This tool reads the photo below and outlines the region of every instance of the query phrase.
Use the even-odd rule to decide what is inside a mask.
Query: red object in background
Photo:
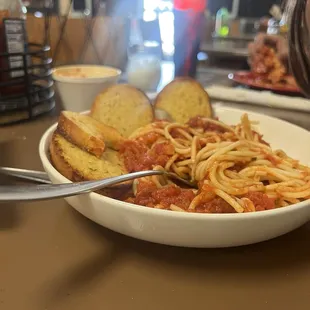
[[[228,78],[239,84],[248,86],[254,89],[267,90],[272,91],[278,93],[283,93],[295,95],[300,95],[301,91],[299,87],[294,85],[277,83],[278,84],[273,84],[267,83],[261,79],[262,78],[257,75],[253,74],[253,72],[249,71],[238,71],[233,74],[229,74]],[[287,76],[287,78],[291,79],[292,77],[291,76]]]
[[[174,55],[175,73],[175,77],[182,76],[188,76],[195,77],[197,66],[197,55],[199,51],[200,42],[204,18],[204,11],[207,4],[207,0],[174,0],[174,37],[175,51]]]
[[[205,9],[207,4],[207,0],[174,0],[173,5],[174,3],[174,8],[178,10],[185,10],[192,9],[197,12],[204,12]]]

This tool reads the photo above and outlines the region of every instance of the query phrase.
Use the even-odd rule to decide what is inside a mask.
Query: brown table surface
[[[177,248],[153,244],[133,239],[110,231],[88,220],[74,210],[63,200],[32,203],[2,204],[0,210],[0,310],[30,310],[131,309],[135,310],[180,309],[258,310],[269,309],[289,309],[308,310],[310,306],[310,223],[285,236],[263,243],[244,247],[225,249],[197,249]],[[0,165],[32,169],[42,169],[37,150],[40,136],[56,119],[55,112],[31,122],[0,128]],[[0,183],[5,184],[17,182],[2,176]]]

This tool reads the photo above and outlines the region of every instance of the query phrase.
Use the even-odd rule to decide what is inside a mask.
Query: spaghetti
[[[161,121],[156,122],[140,130],[125,142],[121,151],[126,167],[130,172],[151,169],[163,169],[175,173],[182,178],[197,182],[198,190],[181,188],[164,177],[150,177],[134,181],[134,195],[126,201],[145,206],[182,212],[223,213],[237,213],[261,211],[291,205],[310,198],[310,168],[302,165],[298,161],[291,158],[280,150],[273,151],[258,132],[253,129],[253,125],[245,113],[237,126],[229,126],[217,120],[198,117],[193,118],[186,125]]]

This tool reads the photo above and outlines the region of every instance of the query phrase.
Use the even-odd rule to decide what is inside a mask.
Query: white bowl
[[[92,65],[75,65],[73,66],[63,66],[53,69],[53,78],[55,81],[56,88],[59,94],[65,109],[68,110],[78,112],[89,110],[97,95],[104,89],[109,86],[117,83],[121,74],[121,70],[112,67]],[[88,75],[84,77],[78,75],[70,74],[70,70],[74,70],[79,69]]]
[[[69,204],[84,216],[101,225],[112,230],[135,238],[168,245],[191,247],[208,247],[208,248],[237,246],[255,243],[271,239],[289,232],[301,226],[310,220],[310,200],[283,208],[254,213],[234,214],[206,214],[184,213],[150,208],[131,204],[105,197],[95,193],[91,193],[65,199]],[[276,149],[281,148],[291,156],[300,160],[305,164],[309,164],[310,158],[310,132],[282,120],[255,113],[248,113],[250,119],[260,121],[259,130],[267,141]],[[57,126],[53,124],[45,133],[40,141],[39,152],[44,168],[53,183],[66,183],[70,181],[61,175],[52,165],[49,160],[48,149],[52,134]],[[220,119],[228,124],[237,124],[244,111],[227,108],[216,108],[215,113]]]

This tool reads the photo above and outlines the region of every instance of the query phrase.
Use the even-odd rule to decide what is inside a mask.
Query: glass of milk
[[[161,79],[161,61],[159,57],[155,54],[151,54],[145,51],[140,51],[129,57],[127,69],[127,73],[128,83],[144,91],[156,91]]]

